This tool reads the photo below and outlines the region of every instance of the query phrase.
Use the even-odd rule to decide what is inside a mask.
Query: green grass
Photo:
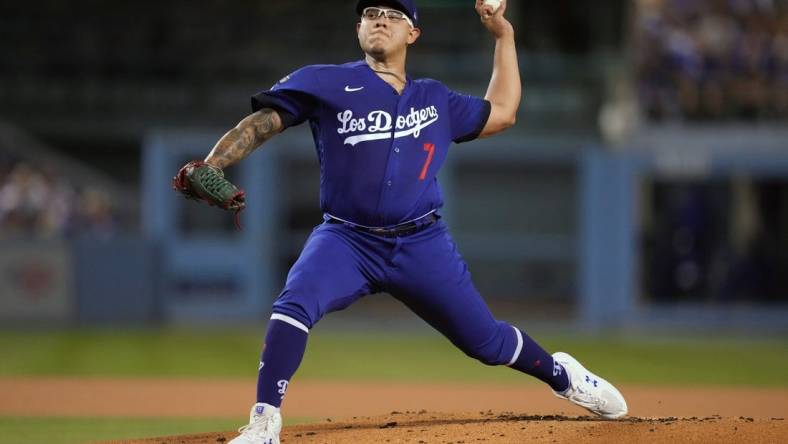
[[[258,331],[249,330],[193,331],[181,330],[20,332],[0,331],[0,376],[77,376],[250,378],[255,376],[263,328]],[[546,349],[569,351],[594,371],[618,383],[636,383],[640,384],[787,387],[788,383],[788,340],[770,339],[755,340],[723,338],[675,339],[580,337],[536,335]],[[438,334],[416,334],[369,332],[362,333],[316,332],[311,337],[305,359],[297,375],[298,379],[344,380],[524,382],[531,380],[508,368],[490,368],[466,357]]]
[[[238,419],[170,419],[130,418],[66,418],[0,417],[0,441],[4,444],[29,444],[33,443],[52,444],[73,444],[112,440],[133,439],[161,436],[166,436],[236,430],[240,425]],[[309,422],[308,418],[285,418],[285,425]]]
[[[764,340],[702,339],[690,340],[668,339],[636,339],[541,337],[540,341],[547,350],[570,352],[593,371],[619,383],[707,386],[788,386],[788,341]],[[505,367],[490,368],[468,358],[442,338],[402,336],[389,337],[332,335],[313,339],[304,364],[299,372],[299,378],[348,380],[369,379],[420,381],[464,381],[537,382]]]
[[[79,330],[32,332],[0,332],[0,352],[11,359],[0,360],[0,375],[61,376],[132,376],[149,377],[188,376],[211,377],[238,377],[247,376],[257,368],[257,351],[261,345],[262,331],[218,331],[210,332],[150,329],[121,331],[109,330]]]
[[[87,418],[30,418],[0,417],[0,441],[6,444],[26,444],[33,443],[66,444],[125,439],[186,434],[224,430],[231,430],[239,426],[237,420],[157,419],[145,419],[111,418],[107,419]]]
[[[199,331],[166,329],[158,330],[75,330],[36,332],[0,331],[0,377],[72,376],[254,378],[263,330],[229,330]],[[723,338],[670,339],[666,338],[620,338],[543,335],[534,334],[546,349],[569,351],[596,372],[618,383],[664,385],[788,387],[788,340],[770,339],[766,340]],[[376,380],[385,381],[529,383],[533,380],[507,368],[490,368],[468,358],[437,334],[413,334],[376,332],[356,333],[323,332],[318,330],[311,336],[306,357],[296,378],[303,380]],[[0,444],[33,443],[65,444],[229,430],[239,427],[238,419],[32,418],[0,417]],[[287,418],[290,424],[306,421]]]

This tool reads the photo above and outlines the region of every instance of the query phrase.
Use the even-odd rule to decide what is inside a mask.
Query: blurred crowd
[[[117,218],[108,195],[104,190],[96,187],[77,187],[54,169],[38,167],[0,153],[0,238],[69,238],[80,235],[90,235],[104,237],[112,235],[116,229]]]
[[[643,280],[646,290],[654,300],[664,302],[718,302],[749,301],[788,302],[788,233],[785,229],[788,217],[788,184],[783,180],[756,180],[741,177],[730,181],[702,181],[680,183],[658,182],[651,188],[646,205],[652,205],[650,218],[643,233],[644,249],[644,267]]]
[[[638,0],[635,49],[640,100],[647,116],[652,120],[782,120],[788,118],[788,0]]]

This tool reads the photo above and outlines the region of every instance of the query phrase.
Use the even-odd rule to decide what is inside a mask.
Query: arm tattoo
[[[278,113],[274,109],[265,108],[250,115],[241,121],[237,126],[226,133],[217,143],[211,152],[204,161],[219,168],[224,168],[233,165],[248,155],[270,138],[282,131],[284,127]]]

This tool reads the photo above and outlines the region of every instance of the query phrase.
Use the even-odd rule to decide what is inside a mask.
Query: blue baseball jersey
[[[321,168],[320,206],[326,214],[357,224],[374,227],[389,227],[416,219],[440,208],[443,204],[440,188],[436,176],[447,155],[452,142],[460,143],[478,138],[489,117],[491,104],[483,99],[454,92],[440,82],[429,79],[409,79],[400,95],[362,60],[341,65],[313,65],[304,67],[284,78],[271,88],[252,96],[252,110],[271,108],[279,112],[286,128],[309,120]]]

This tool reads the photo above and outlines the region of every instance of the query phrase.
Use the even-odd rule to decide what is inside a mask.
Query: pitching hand
[[[490,5],[485,5],[483,0],[476,0],[476,3],[475,7],[480,16],[482,23],[495,38],[501,38],[514,33],[513,27],[509,21],[504,16],[507,4],[507,0],[501,0],[501,3],[498,9],[493,13],[493,9]]]

